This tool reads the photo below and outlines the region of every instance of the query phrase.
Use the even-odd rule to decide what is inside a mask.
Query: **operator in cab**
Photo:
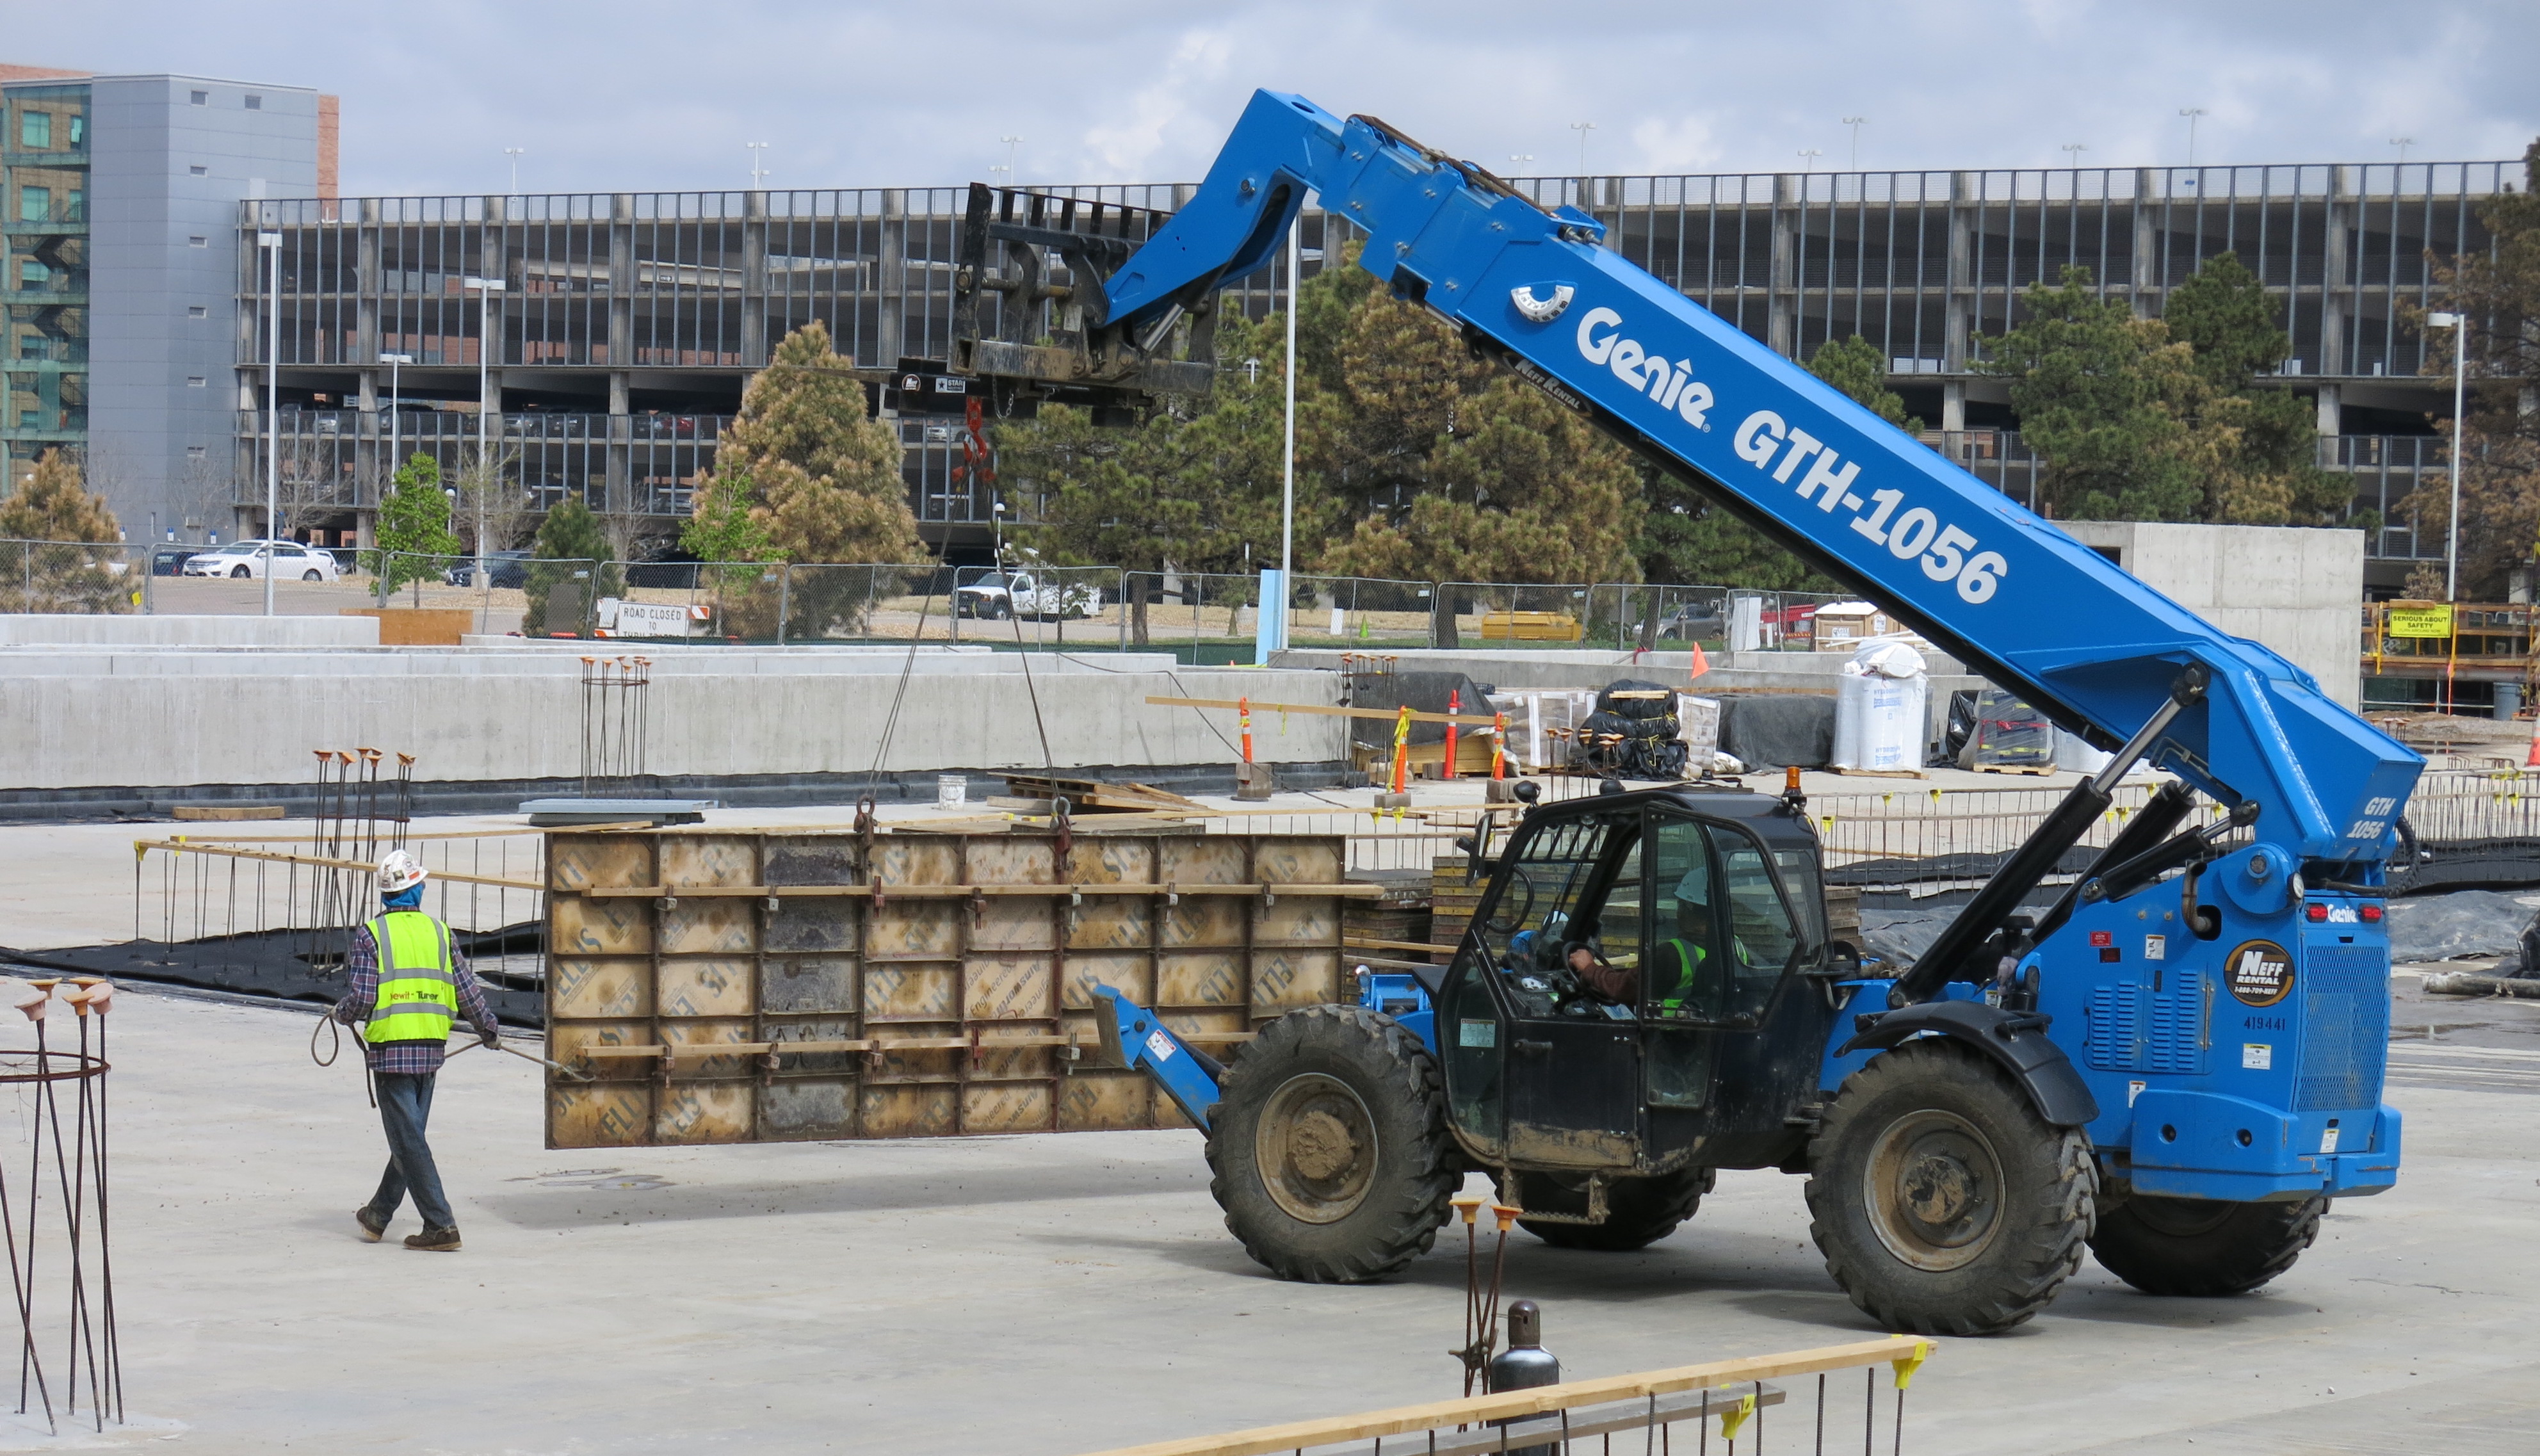
[[[1674,935],[1655,946],[1651,964],[1655,975],[1649,1008],[1658,1015],[1681,1015],[1688,1004],[1698,1004],[1709,959],[1708,946],[1712,933],[1708,906],[1689,898],[1677,900]],[[1642,976],[1638,967],[1616,967],[1603,960],[1589,943],[1575,940],[1567,948],[1567,966],[1580,984],[1598,999],[1616,1005],[1638,1005],[1642,998]]]

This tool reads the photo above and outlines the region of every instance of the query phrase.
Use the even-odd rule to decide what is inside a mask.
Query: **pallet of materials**
[[[1141,1129],[1185,1125],[1176,1108],[1140,1074],[1119,1067],[1093,989],[1102,984],[1149,1007],[1194,1046],[1222,1055],[1288,1010],[1343,997],[1343,902],[1381,891],[1345,881],[1346,842],[1337,836],[1075,835],[1062,855],[1055,835],[670,830],[556,834],[547,838],[549,965],[546,1144],[552,1148]]]

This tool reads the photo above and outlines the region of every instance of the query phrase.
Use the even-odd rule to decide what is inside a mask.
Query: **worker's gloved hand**
[[[498,1048],[499,1044],[499,1029],[494,1027],[479,1027],[478,1032],[481,1043],[488,1049]]]

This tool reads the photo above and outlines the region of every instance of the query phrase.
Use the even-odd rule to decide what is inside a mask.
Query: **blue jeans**
[[[447,1202],[425,1133],[437,1074],[408,1075],[381,1073],[374,1075],[378,1104],[390,1154],[380,1187],[366,1210],[382,1226],[393,1217],[409,1191],[427,1228],[455,1227],[455,1218]]]

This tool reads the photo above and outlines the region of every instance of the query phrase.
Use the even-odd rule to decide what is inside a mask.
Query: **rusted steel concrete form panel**
[[[933,1137],[1184,1126],[1180,1113],[1139,1074],[1105,1066],[1094,988],[1106,985],[1155,1009],[1177,1031],[1221,1055],[1287,1010],[1341,999],[1344,842],[1337,837],[1077,834],[1062,857],[1054,836],[756,831],[622,831],[549,836],[549,1055],[571,1073],[549,1073],[546,1131],[549,1147]]]

